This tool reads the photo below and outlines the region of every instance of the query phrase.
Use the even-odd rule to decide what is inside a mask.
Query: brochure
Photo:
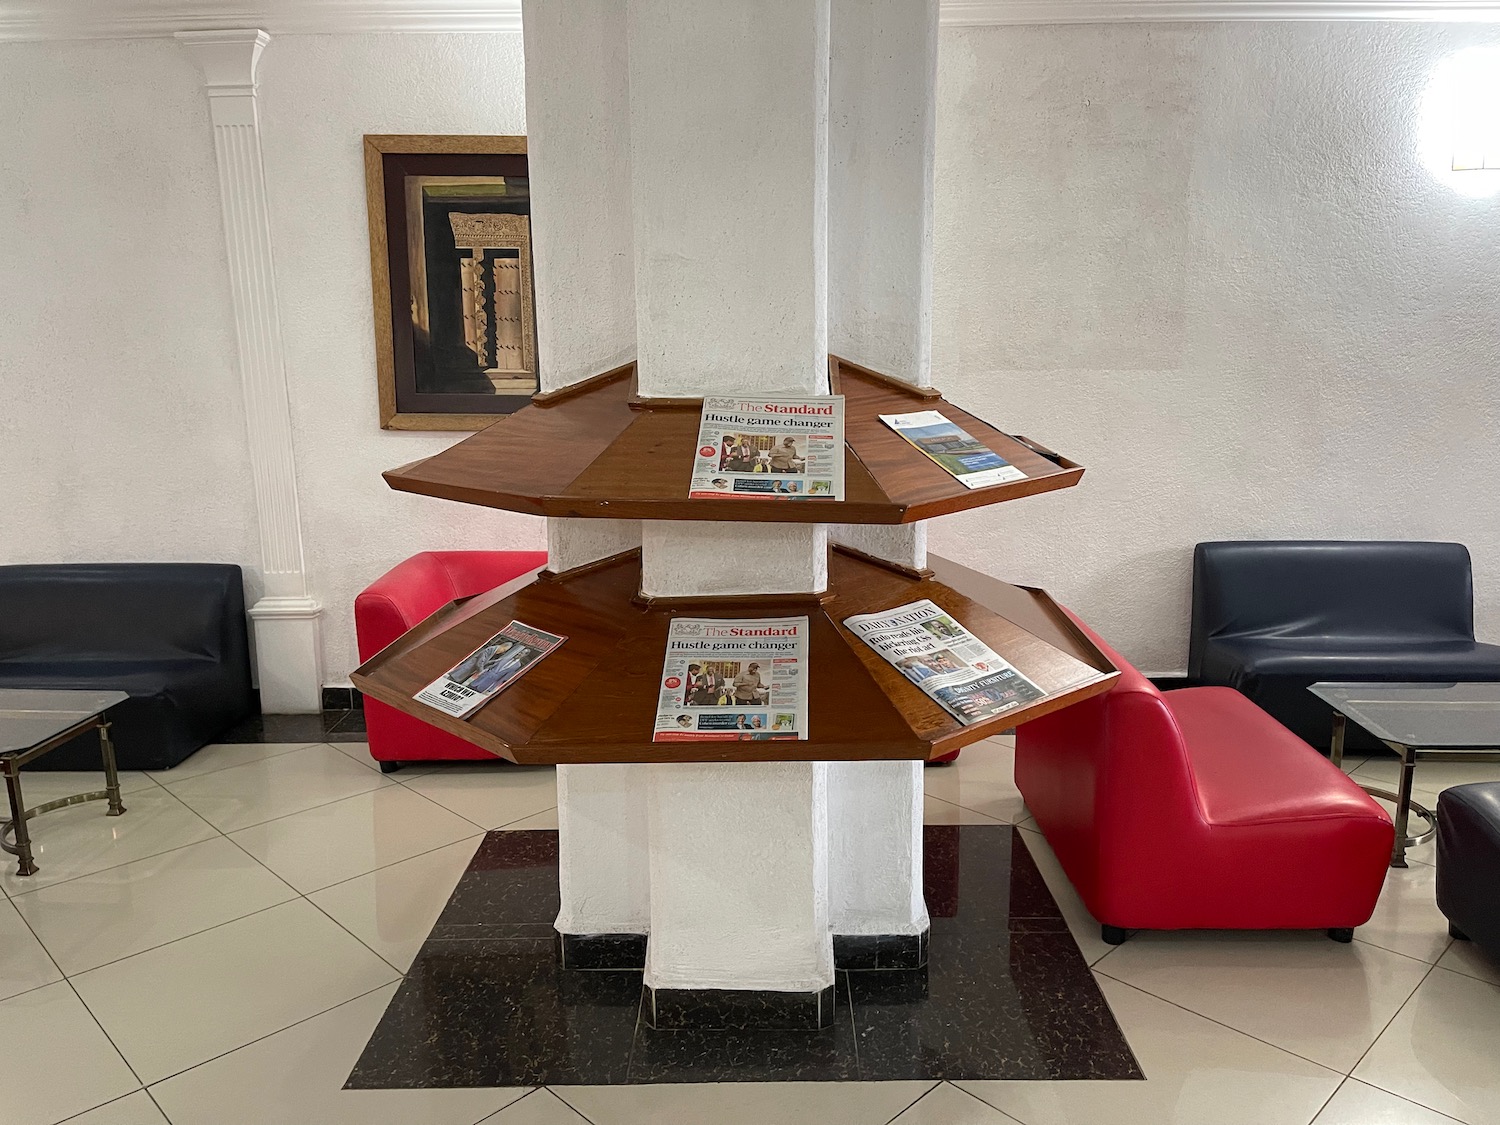
[[[653,741],[808,739],[806,686],[808,617],[769,619],[676,619],[671,622],[663,671]]]
[[[758,497],[843,500],[844,494],[844,397],[835,395],[812,398],[748,398],[708,397],[704,399],[689,497]]]
[[[923,411],[896,415],[879,415],[880,419],[969,489],[1024,479],[1026,475],[937,411]]]
[[[464,717],[480,707],[568,639],[513,620],[506,627],[489,639],[457,665],[416,695],[417,700],[455,717]]]
[[[1042,697],[1047,694],[930,600],[921,600],[878,613],[852,616],[844,620],[844,625],[964,724],[968,726]]]

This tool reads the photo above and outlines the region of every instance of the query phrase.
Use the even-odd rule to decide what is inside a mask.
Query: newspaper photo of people
[[[480,707],[567,639],[512,620],[506,627],[486,641],[457,665],[416,695],[417,700],[455,717],[464,717]]]
[[[774,619],[675,619],[670,626],[653,741],[710,739],[724,740],[807,739],[805,684],[807,617]]]
[[[845,626],[966,726],[1043,697],[1046,693],[931,601],[923,600],[878,613],[852,616],[844,620]]]
[[[693,498],[728,496],[843,499],[843,396],[826,396],[819,398],[754,400],[708,397],[704,401],[690,493]]]

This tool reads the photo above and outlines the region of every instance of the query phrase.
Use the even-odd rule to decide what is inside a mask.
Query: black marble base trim
[[[321,705],[323,712],[334,711],[340,712],[363,709],[363,695],[360,690],[351,686],[324,686],[321,690]]]
[[[835,998],[833,985],[819,991],[793,992],[759,990],[665,989],[642,985],[642,1017],[647,1027],[660,1031],[813,1031],[831,1027],[835,1014]]]
[[[615,970],[642,970],[645,963],[648,935],[638,933],[564,934],[558,936],[558,956],[562,968],[585,971]]]
[[[930,928],[918,934],[906,935],[895,934],[875,935],[833,935],[833,952],[836,969],[860,971],[895,969],[919,969],[927,964]]]
[[[640,968],[593,972],[563,969],[552,927],[559,909],[556,831],[489,832],[350,1073],[345,1088],[369,1089],[710,1082],[1140,1079],[1143,1075],[1019,832],[1006,825],[927,826],[924,833],[924,891],[931,922],[925,967],[835,971],[833,995],[818,998],[818,1017],[833,1016],[820,1030],[750,1030],[748,1017],[726,1010],[716,1021],[724,1030],[662,1030],[662,996],[649,1019]],[[622,961],[632,935],[618,935]]]

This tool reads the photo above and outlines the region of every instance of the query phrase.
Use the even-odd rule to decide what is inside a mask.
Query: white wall
[[[0,368],[0,563],[69,560],[193,560],[243,562],[258,550],[212,145],[200,73],[176,42],[31,43],[0,46]]]
[[[940,46],[933,383],[996,424],[1069,453],[1089,468],[1077,490],[933,522],[931,548],[1011,580],[1047,585],[1148,670],[1185,668],[1191,544],[1208,538],[1450,538],[1468,543],[1475,558],[1479,632],[1500,641],[1500,510],[1490,483],[1500,462],[1500,200],[1465,199],[1431,179],[1416,156],[1419,100],[1429,71],[1448,53],[1471,43],[1500,43],[1500,29],[1481,25],[1362,23],[1232,24],[952,29]]]
[[[932,549],[1012,580],[1048,585],[1152,671],[1184,666],[1191,543],[1216,536],[1379,536],[1460,538],[1474,550],[1481,631],[1500,638],[1500,513],[1488,485],[1500,451],[1500,381],[1495,310],[1500,306],[1500,201],[1466,200],[1431,180],[1415,156],[1416,106],[1427,72],[1452,49],[1500,39],[1500,29],[1479,25],[1242,23],[947,29],[940,36],[933,381],[963,405],[1075,456],[1090,468],[1079,489],[934,522]],[[66,559],[221,559],[255,567],[257,547],[208,117],[199,74],[175,42],[145,41],[0,44],[0,468],[0,562]],[[261,63],[263,137],[279,275],[311,587],[325,603],[325,667],[332,682],[353,668],[352,595],[393,562],[423,547],[540,547],[541,521],[389,492],[378,473],[443,448],[458,436],[378,430],[360,136],[366,132],[522,132],[524,125],[519,35],[278,36]]]

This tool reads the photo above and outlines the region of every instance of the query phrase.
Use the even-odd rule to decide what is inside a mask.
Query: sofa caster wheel
[[[1122,945],[1127,939],[1129,935],[1127,930],[1123,928],[1106,924],[1101,924],[1101,939],[1107,944],[1113,946]]]
[[[1456,940],[1467,942],[1471,940],[1468,935],[1451,922],[1448,924],[1448,930],[1450,937]]]
[[[1354,927],[1341,927],[1337,928],[1329,928],[1326,935],[1332,940],[1336,942],[1347,944],[1352,942],[1354,933]]]
[[[395,772],[401,768],[402,763],[395,761],[385,761],[383,760],[378,762],[380,770],[383,774],[390,774]]]

